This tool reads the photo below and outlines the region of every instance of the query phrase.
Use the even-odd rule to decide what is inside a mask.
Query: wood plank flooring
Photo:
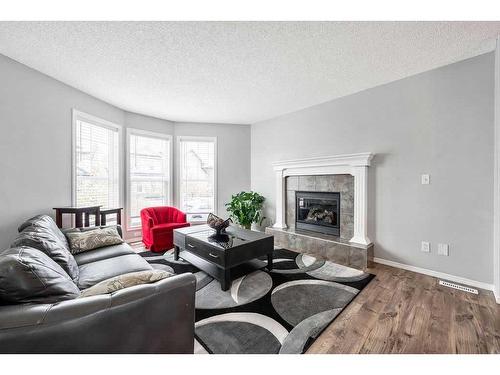
[[[440,286],[436,278],[375,263],[368,271],[377,275],[372,281],[311,346],[307,353],[425,353],[500,353],[500,306],[496,302],[491,292],[482,290],[476,295]]]
[[[489,291],[481,291],[476,295],[440,286],[437,278],[379,264],[374,264],[368,271],[376,276],[310,347],[307,353],[408,353],[500,353],[500,305],[496,304],[493,294]],[[131,244],[136,252],[145,251],[141,242]]]

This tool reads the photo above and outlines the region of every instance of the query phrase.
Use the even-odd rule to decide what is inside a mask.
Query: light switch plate
[[[430,184],[430,175],[428,174],[422,174],[421,177],[421,183],[422,185],[426,185]]]
[[[447,256],[449,256],[449,245],[447,244],[438,244],[438,255]]]
[[[430,251],[430,242],[422,241],[421,244],[421,251],[424,252],[425,252],[429,253]]]

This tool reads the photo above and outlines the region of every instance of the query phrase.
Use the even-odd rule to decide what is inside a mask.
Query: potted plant
[[[235,195],[232,195],[230,202],[225,204],[227,210],[230,214],[232,219],[238,224],[246,229],[250,229],[253,222],[261,225],[265,217],[262,216],[262,209],[265,198],[258,193],[250,191],[251,192],[241,192]]]

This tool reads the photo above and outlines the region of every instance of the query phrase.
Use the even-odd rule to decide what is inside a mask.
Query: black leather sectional
[[[77,297],[78,292],[106,279],[122,274],[152,269],[150,265],[126,243],[96,249],[73,256],[60,247],[68,246],[64,236],[49,216],[40,215],[21,224],[19,236],[13,243],[13,247],[0,253],[0,353],[193,353],[194,337],[194,299],[196,279],[191,273],[177,275],[151,284],[139,285],[108,294],[81,298]],[[40,263],[41,256],[38,251],[50,254],[52,259],[61,266],[67,274],[62,275],[65,279],[56,290],[64,300],[53,303],[54,296],[44,296],[43,291],[30,303],[13,303],[4,299],[1,295],[25,278],[12,276],[12,268],[2,270],[2,264],[9,268],[8,262],[2,262],[1,257],[18,257],[25,269],[33,271],[30,261]],[[19,283],[20,293],[31,286]],[[34,285],[40,281],[33,278]]]

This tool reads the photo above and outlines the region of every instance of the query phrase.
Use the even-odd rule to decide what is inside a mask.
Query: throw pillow
[[[27,247],[14,247],[6,250],[0,253],[0,295],[2,300],[9,303],[53,303],[78,297],[80,293],[79,289],[69,276],[57,263],[44,253],[39,250]]]
[[[142,271],[129,273],[121,275],[102,281],[95,285],[82,291],[80,297],[87,297],[96,295],[107,294],[126,288],[137,285],[152,283],[172,276],[174,274],[160,270],[149,270],[147,271]]]
[[[70,250],[73,255],[83,252],[107,246],[119,244],[123,243],[123,240],[115,227],[108,227],[104,228],[96,228],[91,230],[83,231],[65,232],[70,246]]]
[[[32,225],[25,225],[11,245],[12,248],[16,247],[25,246],[37,249],[43,252],[60,265],[73,280],[77,282],[79,275],[79,268],[74,258],[70,252],[68,244],[63,234],[56,226],[52,226],[50,222],[52,219],[46,215],[41,219],[33,221],[36,217],[32,219]],[[46,217],[51,220],[45,220]]]

